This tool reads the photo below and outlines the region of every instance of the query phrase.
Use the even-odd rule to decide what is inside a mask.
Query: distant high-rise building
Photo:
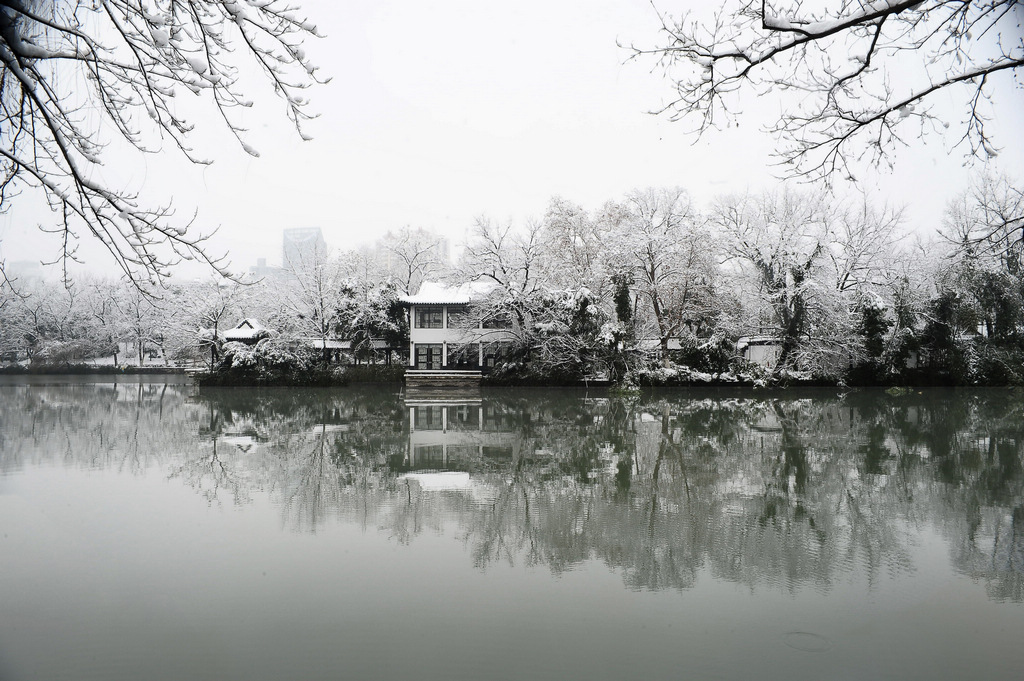
[[[287,269],[299,268],[305,263],[313,262],[318,256],[326,253],[327,247],[320,228],[316,227],[302,228],[286,229],[283,233],[282,256],[282,266]]]
[[[253,279],[269,279],[281,276],[285,271],[282,267],[271,266],[267,264],[267,258],[258,258],[256,266],[251,266],[249,270]]]
[[[19,280],[23,283],[33,280],[40,280],[44,278],[44,269],[39,261],[20,260],[6,263],[4,267],[4,272],[9,280]]]
[[[445,237],[439,237],[437,243],[437,247],[440,260],[445,265],[451,265],[451,252],[449,240]]]

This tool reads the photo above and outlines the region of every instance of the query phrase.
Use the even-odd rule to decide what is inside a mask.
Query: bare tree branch
[[[112,130],[141,153],[159,153],[164,139],[193,163],[207,163],[189,146],[193,124],[183,116],[176,100],[188,94],[212,102],[228,129],[248,154],[259,155],[246,141],[236,109],[253,105],[242,93],[246,58],[261,69],[286,105],[286,114],[305,140],[302,123],[310,118],[302,91],[317,79],[316,68],[302,51],[301,40],[318,32],[284,0],[158,0],[149,3],[142,0],[0,0],[0,210],[5,209],[17,188],[39,189],[59,218],[52,229],[61,243],[55,260],[66,274],[82,233],[101,242],[126,277],[141,290],[164,280],[181,260],[203,262],[221,275],[230,276],[225,258],[210,253],[207,245],[212,232],[196,233],[191,228],[196,218],[180,220],[168,206],[149,206],[134,193],[99,178],[105,152],[104,130]]]
[[[830,178],[835,172],[852,178],[851,161],[887,162],[894,148],[927,133],[941,132],[958,123],[962,132],[957,146],[965,147],[968,156],[995,156],[999,151],[986,126],[991,116],[991,86],[1021,88],[1018,72],[1024,65],[1024,38],[1020,27],[1024,9],[1017,0],[830,0],[818,4],[797,0],[736,0],[720,11],[710,23],[661,15],[663,41],[653,48],[632,47],[633,58],[654,57],[674,84],[675,96],[658,112],[693,123],[697,134],[740,117],[752,98],[791,90],[799,94],[788,99],[779,118],[766,129],[778,139],[776,158],[793,176]],[[963,121],[943,120],[931,107],[940,91],[963,96]]]

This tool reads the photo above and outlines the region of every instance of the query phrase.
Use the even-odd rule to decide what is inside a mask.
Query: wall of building
[[[510,342],[514,337],[510,329],[456,328],[449,327],[449,305],[441,306],[443,311],[443,328],[415,328],[415,322],[417,305],[411,305],[409,310],[410,328],[410,345],[408,358],[409,366],[416,366],[416,345],[421,344],[439,344],[443,346],[443,352],[444,362],[447,363],[448,351],[448,344],[459,344],[474,343],[483,344],[495,342]],[[483,365],[483,347],[479,351],[479,363]],[[465,306],[459,306],[459,311],[465,310]],[[430,306],[433,310],[436,306]]]

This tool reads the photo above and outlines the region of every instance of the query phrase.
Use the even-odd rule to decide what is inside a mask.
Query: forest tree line
[[[494,285],[476,312],[509,319],[516,339],[499,374],[510,380],[569,381],[603,376],[620,383],[656,384],[742,380],[773,382],[799,380],[857,383],[1017,384],[1024,382],[1024,282],[1022,251],[1023,187],[1005,176],[985,175],[948,203],[943,221],[929,235],[907,233],[900,209],[795,189],[722,197],[700,209],[683,189],[641,189],[591,210],[559,197],[552,198],[543,217],[519,224],[478,217],[454,263],[446,257],[435,234],[410,227],[390,234],[373,248],[313,253],[286,271],[241,283],[218,280],[173,283],[152,292],[127,282],[83,278],[68,286],[32,281],[4,285],[0,302],[0,350],[5,358],[57,364],[110,355],[127,343],[145,364],[147,347],[171,361],[216,363],[242,350],[223,344],[222,333],[244,318],[255,318],[268,328],[260,345],[268,358],[289,358],[301,343],[311,350],[303,362],[324,362],[329,339],[350,340],[353,360],[406,362],[408,325],[399,298],[428,280],[457,283],[486,280]],[[744,362],[743,348],[752,338],[773,344],[775,355],[769,367]],[[380,356],[381,345],[395,349],[391,358]]]

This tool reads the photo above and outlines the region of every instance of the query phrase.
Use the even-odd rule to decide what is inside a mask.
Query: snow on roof
[[[638,346],[644,350],[652,351],[660,349],[661,345],[661,338],[643,338],[638,340]],[[667,340],[667,350],[681,350],[683,346],[680,337],[669,337]]]
[[[439,282],[423,282],[417,294],[405,296],[400,299],[403,303],[410,305],[444,305],[467,304],[474,300],[478,300],[486,296],[493,286],[492,282],[482,281],[464,283],[455,288]]]
[[[782,338],[778,336],[773,336],[762,335],[758,336],[746,336],[738,338],[736,345],[738,350],[742,350],[750,346],[777,346],[782,344]]]
[[[254,319],[243,319],[235,328],[225,331],[223,335],[224,339],[228,341],[241,340],[251,340],[255,338],[262,332],[266,330],[264,326]]]
[[[341,350],[351,350],[352,340],[328,339],[325,340],[317,338],[307,337],[302,339],[302,343],[308,347],[318,349]],[[370,340],[371,347],[375,349],[386,349],[388,346],[387,340],[374,338]]]
[[[468,472],[456,472],[440,471],[438,472],[414,472],[403,474],[396,479],[400,482],[412,483],[424,492],[453,492],[467,494],[476,502],[491,503],[497,498],[498,493],[492,484],[473,478]]]
[[[417,473],[408,473],[398,477],[398,481],[413,480],[419,483],[422,490],[429,491],[468,490],[471,486],[471,475],[467,472],[421,472]]]

